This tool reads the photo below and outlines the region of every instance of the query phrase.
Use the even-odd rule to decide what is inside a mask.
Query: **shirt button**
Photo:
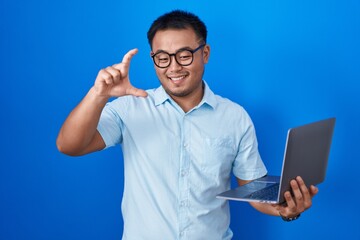
[[[189,205],[187,200],[184,200],[180,202],[180,206],[183,207],[187,207]]]
[[[182,178],[183,177],[187,175],[187,171],[186,170],[182,170],[181,173]]]

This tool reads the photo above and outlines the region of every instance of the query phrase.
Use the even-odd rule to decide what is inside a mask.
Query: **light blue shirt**
[[[122,204],[122,210],[124,222],[123,240],[154,240],[189,239],[193,240],[204,239],[208,240],[231,239],[233,234],[229,228],[230,220],[229,204],[225,200],[217,199],[216,195],[230,188],[231,172],[237,177],[244,180],[250,180],[263,176],[267,173],[259,154],[257,141],[253,124],[249,116],[243,108],[229,100],[215,95],[205,83],[205,91],[203,99],[200,104],[190,111],[186,113],[172,100],[162,87],[148,91],[148,97],[144,98],[129,96],[121,97],[107,104],[102,113],[98,127],[99,131],[105,142],[107,147],[121,144],[124,158],[124,190]]]

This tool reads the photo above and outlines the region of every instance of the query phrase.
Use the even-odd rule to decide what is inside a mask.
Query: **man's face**
[[[177,63],[174,56],[171,56],[171,64],[166,68],[160,68],[154,65],[156,73],[165,91],[174,99],[186,99],[202,98],[203,91],[202,88],[202,79],[205,65],[208,61],[210,50],[209,46],[207,45],[197,51],[193,55],[193,62],[188,66],[182,66]],[[164,51],[170,54],[176,53],[178,50],[186,48],[193,50],[199,47],[201,43],[200,43],[193,29],[184,29],[180,30],[172,29],[167,30],[158,31],[153,38],[152,47],[152,53],[156,53],[160,51]]]

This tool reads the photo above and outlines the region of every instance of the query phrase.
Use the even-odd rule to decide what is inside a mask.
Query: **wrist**
[[[99,104],[104,105],[107,103],[110,98],[110,96],[107,96],[100,94],[97,92],[95,87],[93,87],[89,90],[88,94],[89,96],[92,100],[93,101]]]

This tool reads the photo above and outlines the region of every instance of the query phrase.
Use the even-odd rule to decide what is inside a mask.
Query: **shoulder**
[[[252,120],[246,109],[241,105],[240,104],[233,101],[228,98],[223,97],[219,95],[215,95],[216,101],[217,103],[215,109],[215,110],[219,116],[220,115],[223,121],[228,123],[229,124],[233,124],[236,126],[240,126],[245,129],[246,129],[252,126],[253,124]]]
[[[239,104],[229,99],[216,94],[210,89],[209,85],[205,82],[205,87],[204,100],[211,106],[216,110],[223,111],[228,111],[245,112],[245,109]]]
[[[233,101],[228,98],[223,97],[219,95],[215,95],[215,96],[217,103],[216,108],[222,111],[231,112],[239,114],[246,114],[247,116],[247,112],[243,106]]]
[[[206,82],[205,83],[205,94],[204,98],[207,103],[211,106],[212,106],[214,115],[219,117],[220,118],[225,122],[239,124],[239,123],[252,124],[249,114],[247,112],[244,107],[228,98],[219,95],[214,93],[210,88]]]

